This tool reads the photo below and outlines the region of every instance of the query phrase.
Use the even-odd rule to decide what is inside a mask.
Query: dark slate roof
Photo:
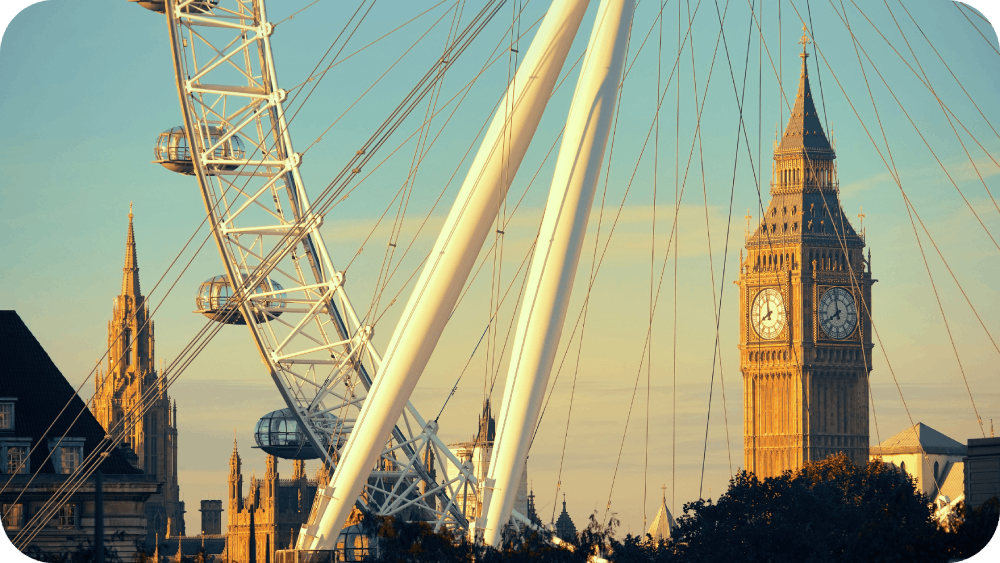
[[[30,461],[31,472],[54,473],[52,463],[45,460],[48,455],[47,439],[63,436],[85,438],[84,455],[88,456],[104,438],[105,431],[66,379],[16,312],[0,310],[0,397],[16,397],[14,431],[2,435],[17,437],[31,437],[33,447],[41,441],[41,447],[35,448]],[[139,474],[143,472],[132,467],[116,448],[102,464],[101,468],[105,474]],[[60,415],[60,411],[68,403],[68,407]],[[52,429],[45,434],[51,423]],[[80,418],[73,422],[78,413]]]
[[[836,192],[828,190],[823,193],[816,191],[799,191],[772,194],[764,219],[747,240],[747,248],[762,246],[766,247],[793,244],[803,244],[814,247],[832,247],[839,250],[842,243],[850,248],[863,248],[865,243],[849,221],[848,215],[841,206],[839,196]]]
[[[778,148],[776,152],[805,151],[832,151],[831,146],[825,135],[815,107],[811,93],[806,62],[807,55],[802,54],[802,66],[798,91],[793,110]]]
[[[573,522],[566,509],[565,495],[564,494],[563,509],[558,518],[555,524],[555,528],[558,538],[565,540],[574,540],[576,537],[577,531]]]
[[[877,446],[870,447],[871,453],[885,455],[919,453],[946,455],[967,455],[967,447],[959,442],[921,423],[917,424],[887,439]]]

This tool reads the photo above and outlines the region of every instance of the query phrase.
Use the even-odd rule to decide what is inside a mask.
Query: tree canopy
[[[548,532],[529,532],[509,535],[498,549],[484,548],[447,534],[434,534],[428,526],[383,519],[377,526],[382,560],[395,562],[450,561],[494,563],[509,561],[583,562],[593,553],[616,563],[642,563],[738,561],[751,563],[876,561],[880,562],[945,561],[969,557],[982,550],[996,531],[1000,504],[996,500],[967,514],[960,505],[948,531],[934,521],[931,501],[919,493],[912,478],[891,464],[874,461],[858,467],[841,453],[820,461],[808,463],[799,471],[764,479],[742,470],[731,479],[728,490],[716,500],[700,500],[686,504],[668,543],[656,543],[647,535],[615,538],[616,519],[603,523],[593,515],[588,526],[572,539],[572,549],[552,547]]]
[[[842,453],[818,462],[808,463],[797,474],[787,470],[783,475],[761,480],[751,473],[741,471],[731,479],[728,491],[716,501],[701,500],[686,504],[674,535],[678,553],[687,561],[708,561],[733,559],[750,562],[779,561],[930,561],[947,559],[947,550],[926,500],[916,490],[913,480],[890,464],[871,462],[864,466],[856,466]]]

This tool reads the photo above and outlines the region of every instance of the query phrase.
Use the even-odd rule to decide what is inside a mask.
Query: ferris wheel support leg
[[[484,491],[482,516],[476,524],[487,546],[499,543],[502,528],[509,520],[563,326],[613,117],[635,0],[601,0],[574,98],[570,108],[538,239],[529,271],[527,295],[522,305],[502,404],[498,418],[495,442]]]
[[[391,339],[382,363],[326,491],[329,498],[324,509],[304,527],[297,543],[297,549],[326,550],[334,548],[340,531],[407,402],[439,338],[493,223],[499,207],[530,143],[588,5],[588,0],[555,0],[546,15],[493,120],[442,230]]]

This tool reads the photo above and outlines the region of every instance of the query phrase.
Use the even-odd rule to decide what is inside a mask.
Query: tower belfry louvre
[[[177,475],[177,452],[176,401],[171,404],[164,375],[156,372],[154,329],[145,299],[140,290],[139,271],[131,205],[129,219],[121,294],[114,298],[112,319],[108,323],[108,351],[105,370],[97,369],[92,412],[109,435],[122,438],[121,447],[132,465],[157,479],[162,485],[157,493],[151,496],[146,503],[147,523],[147,544],[152,545],[155,537],[165,538],[169,529],[173,535],[184,534],[184,505],[180,502]]]
[[[817,461],[837,452],[844,452],[856,463],[867,463],[869,438],[868,375],[871,370],[871,270],[863,254],[865,242],[849,222],[840,204],[835,152],[825,134],[815,106],[809,82],[805,47],[809,39],[804,35],[800,79],[792,113],[774,153],[770,189],[771,198],[757,227],[746,235],[746,253],[740,272],[740,362],[744,383],[744,440],[745,468],[761,478],[800,468],[805,461]]]

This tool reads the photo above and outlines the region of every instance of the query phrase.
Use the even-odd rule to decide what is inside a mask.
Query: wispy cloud
[[[1000,168],[987,156],[976,158],[971,162],[967,159],[955,160],[944,164],[944,169],[929,155],[924,165],[916,167],[902,167],[898,168],[903,189],[909,191],[911,185],[917,182],[923,184],[950,185],[949,177],[961,185],[968,182],[980,183],[980,177],[985,181],[1000,174]],[[898,188],[891,174],[886,171],[870,177],[842,184],[841,193],[850,197],[856,196],[866,191],[877,189],[889,189],[895,192]],[[998,191],[991,187],[992,192]]]

